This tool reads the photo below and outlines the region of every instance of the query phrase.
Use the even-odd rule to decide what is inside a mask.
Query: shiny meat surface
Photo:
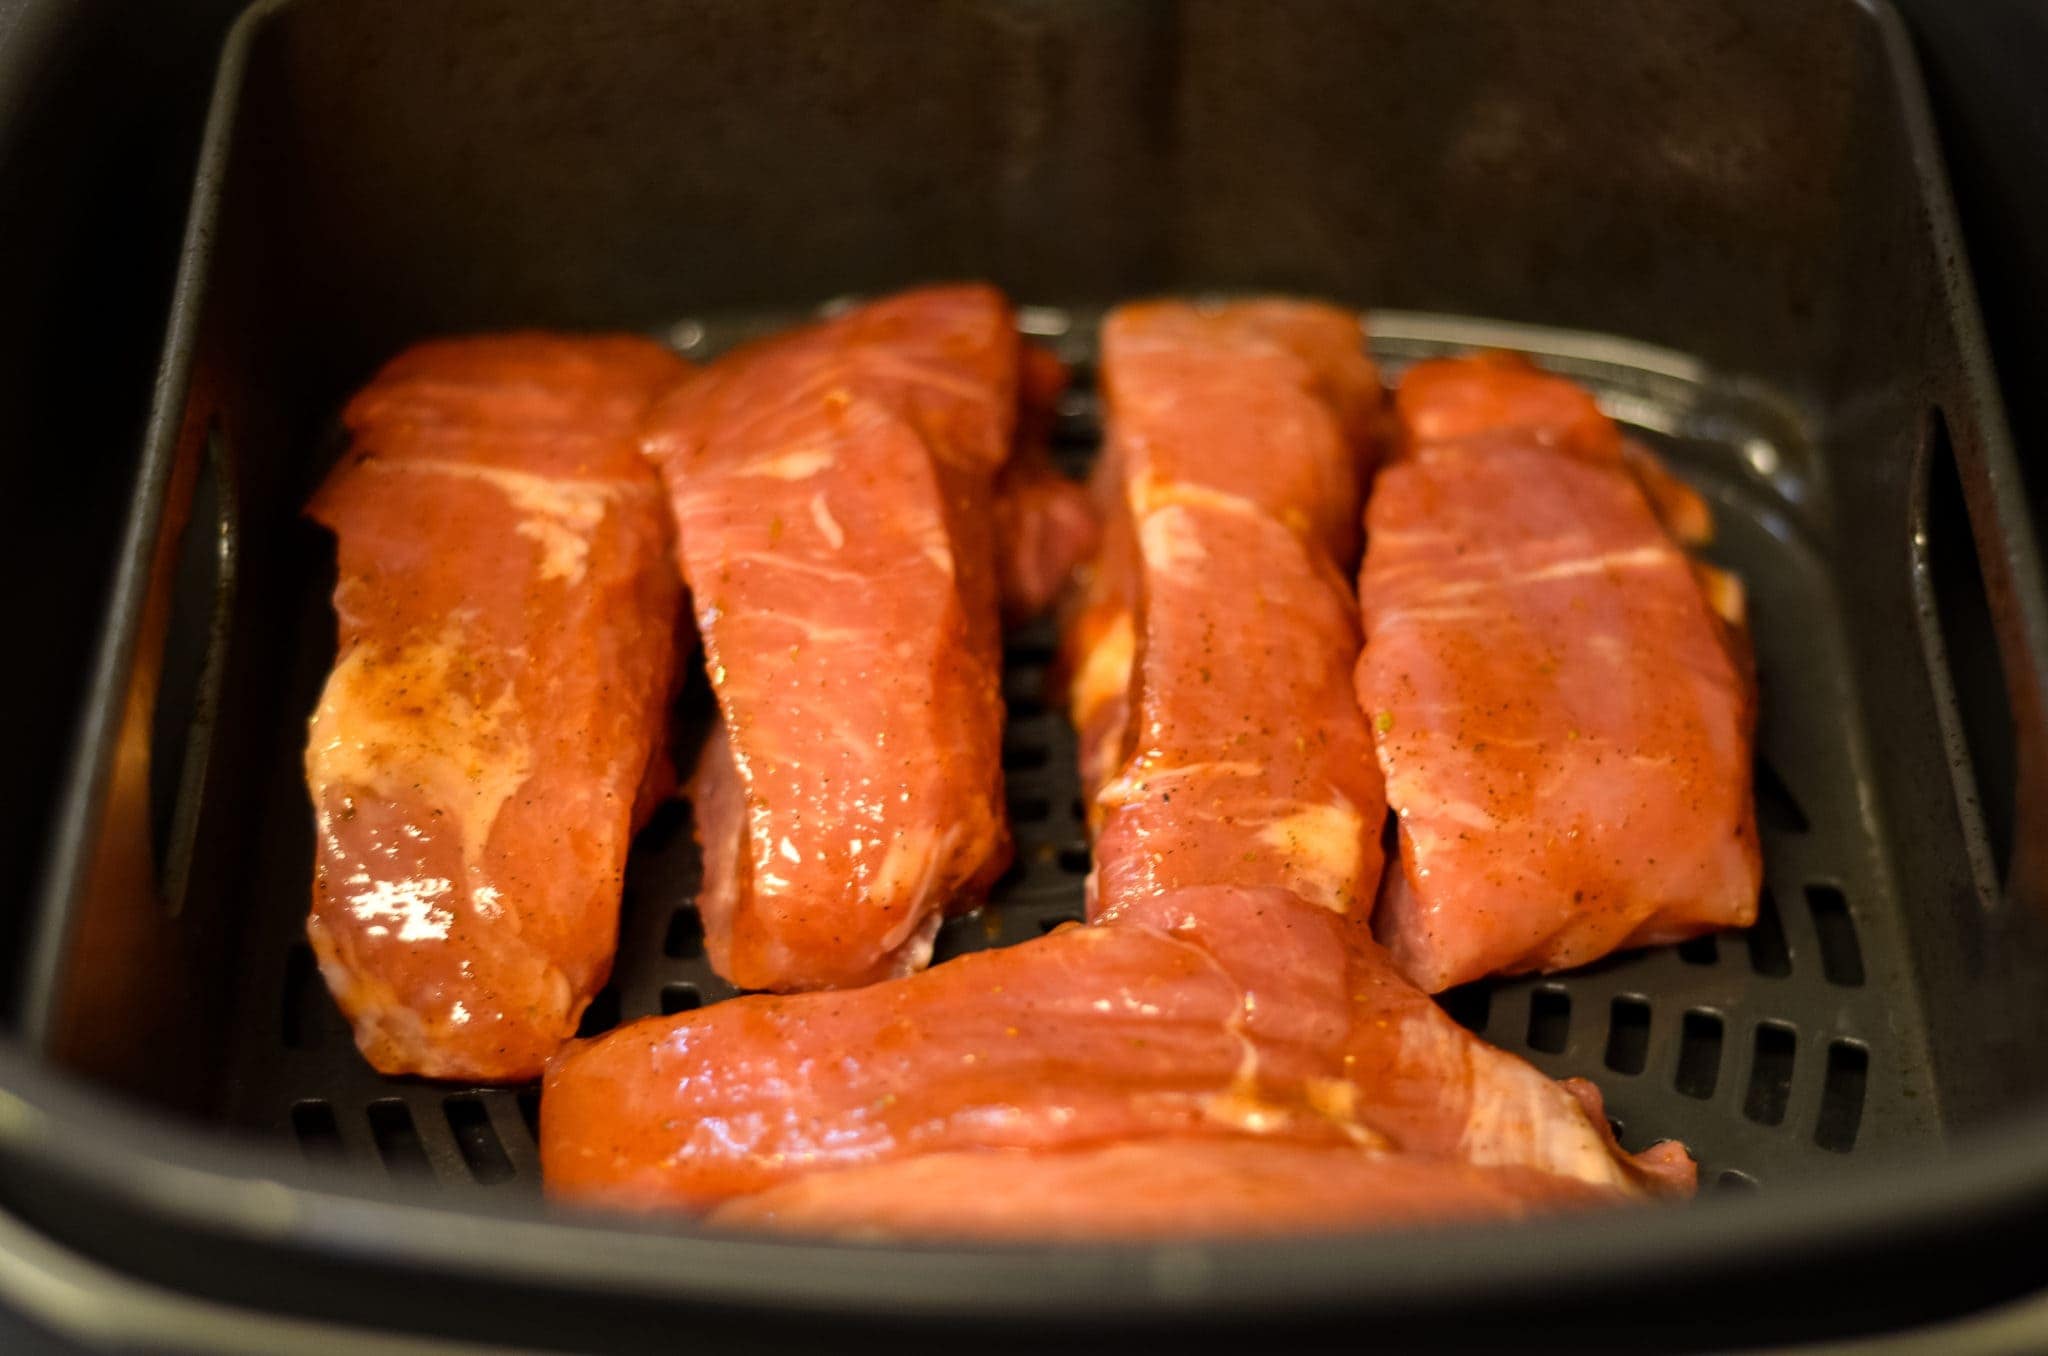
[[[1100,532],[1086,489],[1063,474],[1053,462],[1049,448],[1056,406],[1068,380],[1064,366],[1048,349],[1025,346],[1016,452],[1002,469],[996,485],[995,518],[1002,604],[1005,621],[1018,624],[1049,610],[1079,564],[1096,550]]]
[[[310,728],[304,764],[318,827],[310,938],[327,983],[352,1023],[363,1054],[380,1072],[485,1081],[534,1078],[608,976],[614,950],[624,862],[635,820],[668,775],[664,742],[681,606],[662,491],[633,441],[638,418],[656,392],[686,371],[679,359],[641,339],[518,335],[425,343],[394,359],[345,411],[352,444],[308,509],[338,540],[339,652]]]
[[[702,1012],[645,1020],[566,1051],[550,1066],[543,1100],[542,1159],[551,1193],[621,1206],[715,1211],[719,1222],[835,1232],[1087,1237],[1365,1224],[1524,1213],[1533,1208],[1689,1192],[1694,1166],[1675,1144],[1630,1157],[1614,1144],[1591,1088],[1561,1084],[1470,1035],[1398,974],[1369,931],[1384,806],[1350,679],[1360,640],[1330,536],[1247,473],[1224,489],[1243,443],[1163,418],[1174,402],[1141,386],[1135,397],[1164,437],[1146,444],[1112,414],[1113,474],[1095,483],[1127,508],[1103,550],[1128,549],[1120,585],[1134,616],[1133,737],[1109,780],[1092,923],[853,992],[739,998]],[[1346,415],[1290,362],[1260,368],[1323,411],[1291,413],[1293,435],[1269,445],[1271,482],[1318,494],[1348,474],[1344,519],[1356,516],[1357,456]],[[1156,348],[1145,355],[1161,383],[1199,383],[1231,369],[1162,361]],[[1269,410],[1286,402],[1253,388],[1242,394]],[[1128,375],[1111,366],[1104,381],[1128,392]],[[970,1182],[973,1202],[945,1209]],[[1220,652],[1205,679],[1203,646]]]
[[[1102,547],[1085,567],[1063,628],[1062,653],[1070,717],[1078,733],[1083,790],[1093,827],[1101,827],[1097,794],[1126,758],[1133,669],[1139,647],[1137,609],[1143,566],[1136,521],[1154,508],[1181,503],[1196,521],[1213,521],[1216,511],[1268,516],[1322,551],[1347,577],[1356,556],[1356,504],[1382,414],[1378,372],[1363,352],[1360,320],[1354,312],[1309,301],[1255,300],[1208,306],[1164,300],[1121,307],[1107,318],[1102,337],[1101,385],[1108,415],[1105,447],[1091,481],[1091,493],[1104,526]]]
[[[1665,942],[1754,921],[1761,878],[1750,777],[1754,697],[1738,632],[1715,612],[1691,561],[1661,524],[1649,493],[1693,537],[1705,506],[1658,481],[1648,494],[1616,431],[1578,387],[1502,358],[1422,364],[1408,376],[1397,399],[1403,455],[1378,477],[1367,511],[1368,547],[1359,587],[1368,643],[1358,671],[1359,700],[1371,719],[1389,800],[1399,816],[1403,872],[1388,881],[1377,930],[1406,974],[1432,992],[1493,973],[1570,968],[1623,947]]]
[[[1484,1166],[1522,1167],[1631,1195],[1690,1187],[1691,1163],[1672,1145],[1630,1159],[1570,1089],[1472,1036],[1394,972],[1363,924],[1278,889],[1187,889],[1132,902],[1097,925],[1073,925],[1023,945],[961,957],[916,976],[844,993],[741,997],[699,1012],[643,1020],[563,1051],[545,1082],[541,1149],[550,1192],[632,1208],[706,1208],[813,1173],[967,1150],[1062,1149],[1164,1137],[1254,1137],[1263,1142],[1402,1150]]]
[[[1131,678],[1131,746],[1119,770],[1099,790],[1094,909],[1188,885],[1277,885],[1339,913],[1368,911],[1380,878],[1385,802],[1369,736],[1349,678],[1361,642],[1350,590],[1318,548],[1241,501],[1195,499],[1152,509],[1138,525],[1141,590],[1139,660]]]
[[[678,559],[694,605],[724,730],[706,749],[690,784],[706,861],[703,909],[708,954],[720,973],[742,988],[785,991],[862,984],[924,966],[943,909],[973,903],[1006,865],[1011,847],[1002,809],[999,585],[991,520],[994,478],[1010,453],[1018,400],[1019,344],[1005,300],[986,286],[951,286],[910,291],[733,352],[678,388],[648,417],[644,445],[665,478],[679,529]]]
[[[1478,1219],[1505,1219],[1625,1200],[1621,1192],[1526,1168],[1474,1166],[1460,1161],[1339,1146],[1284,1144],[1248,1137],[1150,1140],[1050,1152],[999,1150],[946,1153],[808,1177],[730,1203],[711,1214],[716,1225],[867,1238],[918,1237],[1086,1241],[1159,1237],[1290,1235]]]

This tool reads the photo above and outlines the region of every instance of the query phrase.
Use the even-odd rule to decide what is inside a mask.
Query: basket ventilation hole
[[[1805,893],[1818,936],[1823,972],[1828,982],[1841,986],[1854,987],[1864,984],[1865,974],[1856,929],[1845,898],[1841,891],[1829,884],[1809,884]]]
[[[322,987],[317,981],[317,964],[311,946],[301,943],[291,947],[286,958],[282,998],[280,1033],[283,1045],[290,1050],[311,1049],[317,1045],[320,1025],[320,1005],[324,999]]]
[[[1768,761],[1757,759],[1753,769],[1757,816],[1764,828],[1781,833],[1802,834],[1810,830],[1810,821],[1784,780]]]
[[[1482,983],[1468,985],[1446,991],[1438,996],[1439,1003],[1450,1017],[1467,1030],[1476,1034],[1483,1034],[1489,1022],[1491,1005],[1491,989]]]
[[[429,1160],[409,1108],[403,1100],[387,1098],[372,1102],[368,1109],[368,1118],[378,1153],[388,1170],[395,1176],[431,1176]]]
[[[1752,970],[1759,976],[1777,978],[1788,976],[1791,970],[1790,958],[1781,919],[1772,893],[1766,888],[1761,895],[1756,923],[1747,931],[1746,940]]]
[[[1044,767],[1050,759],[1050,752],[1045,746],[1038,744],[1021,744],[1004,747],[1002,762],[1005,768],[1012,771],[1029,771]]]
[[[687,983],[668,983],[660,990],[660,1013],[665,1016],[695,1010],[702,1006],[702,995],[695,985]]]
[[[1569,1035],[1571,1008],[1570,997],[1564,990],[1557,988],[1541,988],[1532,993],[1527,1041],[1531,1049],[1547,1053],[1561,1053],[1566,1047]]]
[[[936,964],[973,951],[986,942],[985,929],[1000,916],[993,911],[977,910],[947,920],[942,924],[934,940],[930,963]]]
[[[516,1102],[521,1119],[531,1139],[538,1145],[541,1102],[539,1091],[533,1089],[525,1089],[516,1094]]]
[[[672,959],[695,959],[703,954],[703,934],[701,920],[695,909],[679,908],[672,913],[663,939],[663,954]]]
[[[330,1104],[324,1100],[303,1100],[292,1106],[291,1119],[294,1134],[308,1159],[332,1161],[343,1157],[343,1147],[335,1114]]]
[[[1717,1085],[1723,1038],[1723,1023],[1716,1014],[1695,1010],[1686,1013],[1682,1025],[1679,1058],[1674,1084],[1677,1091],[1690,1097],[1705,1099],[1712,1096]]]
[[[1050,645],[1032,642],[1020,642],[1010,646],[1006,653],[1006,663],[1013,668],[1032,667],[1042,668],[1050,663],[1054,657],[1054,650]]]
[[[1754,1178],[1738,1170],[1731,1169],[1722,1171],[1717,1180],[1717,1187],[1721,1194],[1746,1194],[1757,1190],[1758,1184]]]
[[[1017,798],[1011,802],[1010,812],[1013,822],[1030,823],[1042,822],[1051,816],[1051,802],[1044,797],[1030,796]]]
[[[1606,1066],[1616,1072],[1631,1075],[1640,1074],[1646,1066],[1651,1018],[1651,1008],[1647,1002],[1634,997],[1616,997],[1611,1004],[1609,1037],[1605,1057]]]
[[[654,809],[636,837],[635,846],[638,851],[649,854],[659,854],[671,845],[690,819],[688,801],[678,798],[664,801]]]
[[[1677,953],[1685,963],[1693,965],[1714,965],[1719,961],[1717,937],[1711,933],[1677,944]]]
[[[1086,875],[1090,868],[1090,853],[1084,848],[1065,848],[1058,853],[1058,863],[1062,871],[1075,875]]]
[[[446,1098],[444,1109],[448,1124],[471,1176],[478,1184],[491,1185],[508,1180],[515,1175],[515,1170],[490,1121],[488,1113],[481,1099],[473,1094]]]
[[[576,1033],[578,1037],[587,1038],[602,1034],[618,1024],[621,1017],[621,1002],[619,993],[615,986],[607,985],[593,999],[584,1011]]]
[[[1819,1116],[1815,1132],[1815,1141],[1822,1149],[1845,1154],[1854,1147],[1860,1125],[1868,1073],[1868,1052],[1860,1045],[1846,1041],[1834,1041],[1829,1048]]]
[[[1008,714],[1013,720],[1028,720],[1045,715],[1048,709],[1042,699],[1034,693],[1021,692],[1010,696],[1006,702]]]
[[[1745,1117],[1759,1124],[1776,1126],[1784,1121],[1796,1057],[1796,1035],[1792,1028],[1778,1023],[1764,1023],[1755,1032],[1754,1054],[1743,1109]]]

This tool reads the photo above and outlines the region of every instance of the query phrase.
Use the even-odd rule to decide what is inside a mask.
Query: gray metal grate
[[[1865,761],[1836,604],[1816,546],[1828,528],[1828,497],[1794,405],[1774,392],[1718,378],[1687,358],[1621,340],[1447,317],[1382,313],[1374,318],[1374,349],[1393,372],[1418,357],[1482,344],[1521,348],[1585,383],[1714,502],[1721,532],[1709,556],[1742,575],[1749,592],[1763,698],[1757,776],[1767,887],[1756,929],[1613,958],[1570,974],[1488,982],[1442,996],[1459,1022],[1557,1076],[1584,1075],[1602,1087],[1618,1135],[1630,1149],[1675,1136],[1692,1148],[1707,1190],[1749,1191],[1823,1168],[1854,1149],[1937,1140],[1923,1031],[1883,852],[1856,791]],[[381,1079],[362,1064],[300,938],[305,896],[283,899],[261,920],[257,954],[270,957],[278,1021],[242,1043],[229,1085],[229,1118],[297,1138],[308,1156],[450,1183],[530,1191],[537,1181],[537,1093]],[[1080,915],[1088,859],[1070,731],[1043,691],[1055,637],[1043,622],[1009,638],[1005,686],[1011,709],[1004,754],[1018,858],[987,908],[944,925],[935,959],[1024,940]],[[617,973],[584,1022],[587,1034],[639,1016],[696,1009],[734,994],[708,967],[691,901],[700,875],[685,805],[667,805],[641,835],[628,871]],[[1074,361],[1081,379],[1063,407],[1055,453],[1074,472],[1091,459],[1100,426],[1086,379],[1095,328],[1088,313],[1028,308],[1023,323]],[[782,324],[791,316],[689,321],[670,330],[695,356]],[[710,713],[700,678],[683,696],[685,755]],[[325,618],[318,581],[309,581],[306,606]]]

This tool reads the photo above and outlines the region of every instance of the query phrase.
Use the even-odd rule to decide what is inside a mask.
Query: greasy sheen
[[[1053,353],[1034,344],[1024,348],[1016,451],[998,476],[994,513],[1003,615],[1007,623],[1021,624],[1050,609],[1078,565],[1096,550],[1100,530],[1086,489],[1063,474],[1051,459],[1050,444],[1057,403],[1068,381],[1065,367]]]
[[[943,909],[973,902],[1008,862],[1009,839],[1002,811],[1000,666],[997,564],[991,522],[994,479],[1010,452],[1018,399],[1019,344],[1006,302],[990,287],[962,285],[910,291],[733,352],[678,389],[649,416],[644,447],[663,473],[678,525],[678,561],[692,597],[723,725],[707,745],[690,785],[707,870],[700,902],[711,963],[738,987],[784,991],[856,985],[923,967]]]
[[[1367,640],[1357,682],[1399,827],[1403,871],[1386,885],[1377,931],[1409,978],[1432,992],[1490,974],[1571,968],[1617,950],[1754,922],[1761,876],[1750,777],[1754,701],[1733,582],[1698,570],[1671,534],[1697,539],[1710,530],[1703,503],[1622,440],[1581,389],[1510,360],[1486,358],[1421,364],[1409,374],[1397,398],[1403,452],[1379,477],[1370,500],[1360,594]],[[1718,612],[1701,583],[1734,591]]]
[[[644,340],[515,335],[424,343],[393,360],[345,411],[353,443],[308,510],[337,536],[339,652],[311,725],[304,763],[318,827],[310,938],[326,981],[352,1023],[363,1054],[380,1072],[496,1082],[534,1078],[606,979],[613,959],[624,862],[635,818],[670,774],[663,749],[681,606],[661,488],[633,441],[637,419],[658,390],[684,373],[680,360]]]
[[[1631,1158],[1615,1146],[1593,1090],[1561,1084],[1471,1036],[1398,975],[1369,932],[1384,806],[1362,716],[1348,686],[1360,639],[1332,552],[1347,549],[1363,450],[1348,431],[1371,417],[1323,394],[1302,362],[1253,350],[1267,381],[1315,405],[1254,385],[1240,395],[1290,421],[1264,481],[1230,468],[1254,428],[1175,424],[1170,388],[1135,392],[1154,442],[1111,420],[1122,482],[1131,626],[1144,651],[1123,668],[1139,733],[1101,795],[1107,807],[1091,923],[852,993],[741,998],[701,1013],[639,1022],[558,1056],[545,1083],[541,1157],[551,1193],[633,1207],[709,1210],[719,1222],[808,1231],[1084,1238],[1360,1225],[1488,1215],[1689,1191],[1694,1168],[1676,1145]],[[1198,407],[1231,364],[1168,361],[1147,339],[1140,362]],[[1166,312],[1176,344],[1213,343],[1212,326]],[[1273,491],[1284,484],[1349,498],[1314,510]],[[1112,345],[1105,377],[1112,391],[1131,391]]]
[[[1358,496],[1381,406],[1379,376],[1363,349],[1358,315],[1320,303],[1267,299],[1203,306],[1172,300],[1121,306],[1103,324],[1101,382],[1107,413],[1106,441],[1090,486],[1104,528],[1101,548],[1086,567],[1063,629],[1062,660],[1091,825],[1100,828],[1102,806],[1096,795],[1130,753],[1132,679],[1140,644],[1137,607],[1145,572],[1162,569],[1158,548],[1147,564],[1136,522],[1154,509],[1179,504],[1187,513],[1153,537],[1157,549],[1163,536],[1254,535],[1270,557],[1279,549],[1270,528],[1227,525],[1226,517],[1272,519],[1348,576],[1356,560]],[[1247,566],[1228,587],[1249,614],[1265,606],[1261,571]],[[1283,566],[1291,577],[1315,569],[1296,551]],[[1220,642],[1228,648],[1247,637],[1231,635]],[[1212,585],[1226,567],[1211,566]]]
[[[717,1225],[879,1239],[919,1237],[1088,1241],[1166,1237],[1294,1235],[1474,1219],[1506,1219],[1618,1201],[1621,1193],[1573,1179],[1520,1167],[1480,1167],[1455,1160],[1337,1146],[1291,1144],[1246,1137],[1148,1140],[1058,1151],[990,1150],[938,1154],[803,1178],[728,1204],[710,1216]]]
[[[1405,1150],[1486,1167],[1523,1167],[1624,1195],[1689,1188],[1692,1164],[1672,1145],[1635,1158],[1620,1153],[1579,1093],[1470,1035],[1394,972],[1359,918],[1345,918],[1279,889],[1189,889],[1134,902],[1099,925],[1074,925],[1020,946],[961,957],[922,974],[846,993],[740,997],[701,1012],[645,1019],[565,1050],[551,1065],[544,1090],[541,1144],[545,1180],[552,1194],[631,1207],[706,1208],[813,1173],[964,1150],[1070,1148],[1165,1136],[1252,1136],[1263,1142]]]

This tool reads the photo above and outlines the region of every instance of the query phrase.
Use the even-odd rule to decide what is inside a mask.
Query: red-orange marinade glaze
[[[677,389],[647,417],[643,446],[664,475],[678,526],[678,563],[690,588],[721,717],[690,782],[706,873],[699,901],[712,965],[740,988],[787,991],[863,984],[924,966],[943,910],[973,903],[1006,865],[1011,850],[1002,801],[1000,627],[992,502],[994,478],[1010,454],[1018,406],[1019,341],[1006,300],[986,285],[953,285],[905,292],[732,352]]]
[[[1581,388],[1507,358],[1429,361],[1410,371],[1396,397],[1401,455],[1379,475],[1367,508],[1367,551],[1359,588],[1367,640],[1357,682],[1400,829],[1402,872],[1388,877],[1375,927],[1406,975],[1432,992],[1490,974],[1570,968],[1617,950],[1754,922],[1761,877],[1750,777],[1754,695],[1736,630],[1715,613],[1691,560],[1661,524],[1650,495],[1676,516],[1688,502],[1628,457],[1618,432]]]
[[[1053,352],[1034,343],[1023,346],[1019,420],[1015,452],[998,477],[994,508],[1003,613],[1006,622],[1019,625],[1050,609],[1078,565],[1096,550],[1100,531],[1086,488],[1064,475],[1052,460],[1050,446],[1058,402],[1067,385],[1067,369]]]
[[[1017,947],[965,956],[917,975],[849,992],[742,997],[696,1013],[638,1021],[594,1041],[573,1043],[551,1064],[544,1090],[541,1143],[545,1180],[552,1195],[631,1208],[708,1209],[803,1176],[971,1150],[1062,1150],[1162,1138],[1250,1138],[1260,1143],[1404,1153],[1546,1174],[1624,1197],[1690,1192],[1693,1165],[1674,1144],[1627,1156],[1613,1144],[1593,1091],[1554,1082],[1527,1064],[1474,1038],[1394,972],[1361,918],[1341,916],[1280,889],[1187,889],[1128,903],[1094,926],[1071,926]]]
[[[613,960],[624,863],[633,828],[670,775],[664,745],[681,607],[662,488],[636,449],[637,420],[654,395],[688,370],[662,347],[636,338],[518,334],[421,343],[390,362],[344,413],[352,444],[308,508],[337,537],[339,652],[311,725],[304,763],[318,828],[309,935],[321,968],[367,1059],[381,1072],[483,1082],[534,1078],[607,978]]]
[[[1156,507],[1180,504],[1187,522],[1219,523],[1218,513],[1263,514],[1300,537],[1348,578],[1357,550],[1356,505],[1382,415],[1383,399],[1377,371],[1365,353],[1358,314],[1322,303],[1270,298],[1206,305],[1177,301],[1143,302],[1118,308],[1104,323],[1101,351],[1101,383],[1106,413],[1105,447],[1090,484],[1104,526],[1101,547],[1085,568],[1063,627],[1061,658],[1092,827],[1101,826],[1097,794],[1131,752],[1130,718],[1143,561],[1137,521]],[[1246,569],[1240,579],[1248,602],[1257,595],[1256,571]]]
[[[754,1196],[739,1198],[713,1212],[711,1222],[720,1226],[871,1239],[943,1237],[1081,1242],[1132,1239],[1297,1235],[1482,1219],[1505,1220],[1625,1201],[1628,1193],[1524,1167],[1481,1167],[1451,1159],[1323,1145],[1220,1136],[1136,1141],[1058,1151],[990,1150],[946,1153],[801,1177]]]
[[[1592,1091],[1558,1083],[1468,1034],[1396,973],[1371,937],[1365,911],[1378,865],[1376,785],[1348,680],[1359,642],[1333,568],[1315,546],[1259,509],[1215,496],[1163,496],[1136,525],[1179,534],[1185,514],[1220,514],[1217,567],[1235,558],[1262,604],[1241,605],[1243,577],[1207,592],[1165,551],[1169,604],[1189,624],[1268,629],[1309,684],[1249,686],[1238,692],[1258,732],[1230,754],[1255,765],[1284,751],[1320,806],[1349,785],[1359,814],[1341,861],[1311,852],[1283,887],[1239,884],[1239,860],[1211,863],[1221,883],[1107,890],[1092,924],[850,993],[741,998],[701,1013],[637,1023],[560,1055],[545,1082],[541,1155],[551,1193],[638,1208],[714,1209],[733,1201],[723,1219],[828,1228],[892,1227],[892,1216],[854,1221],[893,1181],[956,1173],[955,1156],[1096,1153],[1087,1180],[1107,1161],[1187,1174],[1190,1154],[1235,1164],[1161,1229],[1201,1230],[1256,1201],[1285,1201],[1284,1219],[1313,1215],[1302,1155],[1346,1154],[1342,1205],[1321,1218],[1346,1225],[1475,1210],[1473,1176],[1499,1169],[1528,1176],[1483,1204],[1506,1213],[1534,1203],[1689,1192],[1693,1165],[1675,1145],[1632,1158],[1615,1147]],[[1152,834],[1106,833],[1102,851],[1140,855],[1180,833],[1177,815],[1270,864],[1286,851],[1256,837],[1267,824],[1208,823],[1180,791],[1160,786]],[[1038,1229],[1045,1201],[998,1189],[979,1213],[978,1231]],[[1074,1158],[1024,1169],[1020,1180],[1072,1190]],[[1394,1152],[1444,1165],[1365,1168]],[[1343,697],[1297,710],[1302,690]],[[1299,758],[1295,737],[1338,756]],[[1211,1147],[1165,1150],[1153,1142],[1215,1141]],[[1190,739],[1214,713],[1205,707],[1186,726]],[[893,1225],[917,1230],[923,1217],[896,1216]]]

